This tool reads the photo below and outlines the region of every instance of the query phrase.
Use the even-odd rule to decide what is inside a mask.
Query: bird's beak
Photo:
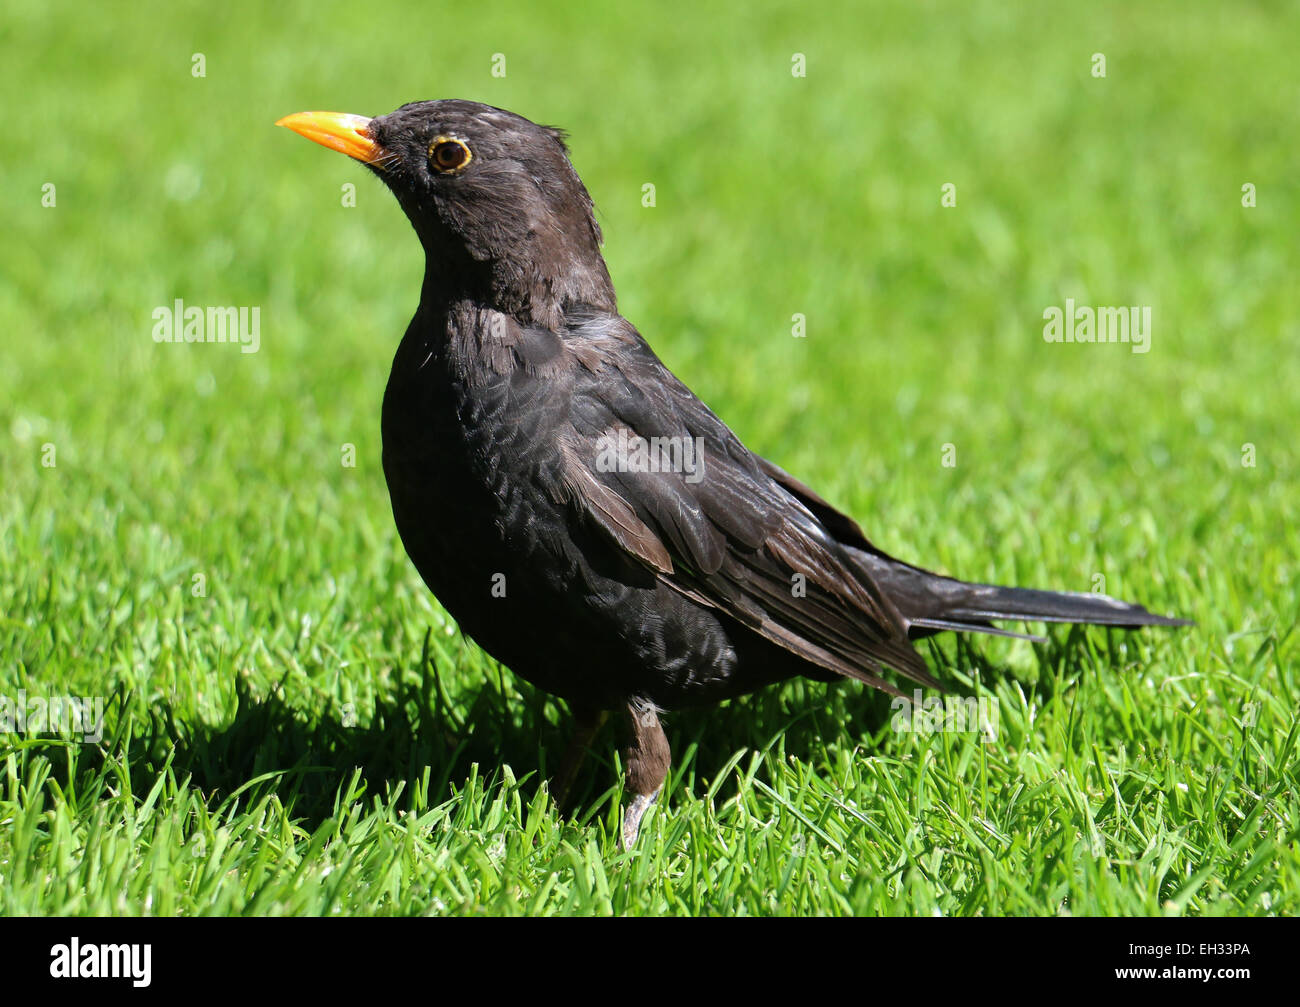
[[[277,121],[275,125],[286,127],[317,143],[345,154],[375,168],[383,169],[382,161],[386,152],[372,138],[368,129],[371,119],[363,116],[334,112],[312,111],[292,114]]]

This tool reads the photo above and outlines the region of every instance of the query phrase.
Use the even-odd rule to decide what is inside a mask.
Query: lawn
[[[1294,52],[1300,9],[1284,3],[915,4],[803,5],[366,4],[100,5],[22,0],[6,6],[0,74],[12,121],[3,149],[7,238],[0,250],[0,706],[71,696],[103,701],[103,736],[0,727],[0,914],[620,914],[1265,915],[1300,911],[1298,754],[1300,306]],[[1133,633],[1052,628],[1048,644],[943,636],[921,646],[940,676],[993,711],[996,733],[898,731],[888,697],[845,684],[795,683],[666,722],[676,764],[634,851],[618,850],[618,740],[605,734],[578,783],[579,811],[561,817],[542,783],[565,747],[568,712],[466,640],[420,581],[395,533],[379,458],[380,400],[395,346],[418,300],[423,255],[397,203],[361,166],[272,126],[283,114],[317,107],[370,115],[428,97],[472,97],[569,130],[574,162],[595,198],[623,314],[744,440],[854,515],[886,551],[967,579],[1113,594],[1198,620],[1195,629]],[[1151,308],[1148,345],[1047,342],[1044,311],[1065,304]],[[184,304],[258,309],[260,346],[156,342],[154,311]]]

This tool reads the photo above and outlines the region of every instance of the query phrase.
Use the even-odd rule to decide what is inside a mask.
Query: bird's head
[[[568,303],[585,303],[614,311],[614,293],[599,246],[601,238],[589,194],[571,164],[562,133],[504,110],[462,99],[411,103],[377,118],[330,112],[305,112],[287,116],[276,123],[367,164],[393,191],[427,251],[427,284],[434,281],[450,296],[461,294],[483,298],[501,310],[553,325]]]

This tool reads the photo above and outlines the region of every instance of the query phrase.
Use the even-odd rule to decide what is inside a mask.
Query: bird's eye
[[[457,173],[465,168],[473,156],[466,143],[459,139],[447,136],[438,136],[431,142],[429,150],[429,160],[432,167],[440,173],[447,174]]]

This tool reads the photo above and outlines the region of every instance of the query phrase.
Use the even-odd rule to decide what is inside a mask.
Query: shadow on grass
[[[131,708],[132,736],[125,742],[127,767],[138,798],[146,794],[169,757],[178,779],[187,776],[214,804],[255,779],[254,794],[273,790],[292,816],[311,830],[336,813],[339,793],[358,768],[372,796],[405,782],[408,786],[429,771],[429,801],[436,804],[464,786],[476,765],[489,781],[507,764],[531,794],[557,765],[569,741],[570,718],[560,703],[516,677],[488,678],[470,701],[455,704],[444,693],[425,654],[421,679],[406,674],[361,726],[340,712],[307,711],[286,700],[280,687],[256,697],[242,675],[235,680],[236,712],[227,724],[215,727],[179,722],[170,708],[150,709],[143,725],[137,704],[119,693],[111,705]],[[697,787],[706,786],[738,750],[764,751],[779,743],[786,756],[815,761],[828,743],[843,740],[869,748],[879,741],[891,718],[891,697],[848,681],[825,683],[797,679],[711,709],[666,714],[665,724],[678,771],[688,762]],[[618,778],[615,753],[624,741],[617,715],[595,741],[574,786],[569,805],[575,818],[599,813]],[[1091,649],[1080,631],[1040,646],[1038,682],[1030,687],[1042,694],[1110,655],[1111,646]],[[958,638],[943,645],[922,644],[938,674],[958,695],[968,693],[952,675],[956,669],[988,683],[1013,672],[986,661],[976,642]],[[104,751],[121,753],[121,745],[82,749],[76,760],[55,760],[54,778],[67,783],[69,774],[82,784],[106,772]]]
[[[547,696],[529,696],[524,710],[508,710],[496,682],[486,682],[466,709],[455,714],[418,684],[407,681],[378,703],[363,725],[338,711],[308,713],[287,703],[279,689],[255,698],[241,681],[236,688],[238,704],[234,718],[221,728],[185,727],[169,721],[164,735],[176,745],[173,765],[206,792],[218,798],[263,775],[272,774],[268,784],[309,830],[336,812],[336,795],[358,769],[370,794],[382,794],[404,780],[408,785],[429,773],[429,802],[445,800],[471,776],[474,764],[481,766],[480,776],[491,779],[501,765],[510,765],[521,778],[537,768],[542,747],[562,742],[546,715]]]

